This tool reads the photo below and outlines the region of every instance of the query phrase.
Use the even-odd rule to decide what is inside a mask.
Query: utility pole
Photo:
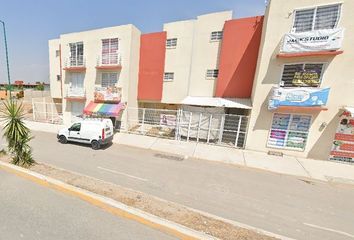
[[[4,40],[5,46],[6,62],[7,66],[7,74],[8,80],[9,90],[10,100],[11,98],[11,89],[12,85],[11,87],[10,73],[9,66],[8,53],[7,42],[6,33],[5,22],[1,20],[0,19],[0,23],[2,23],[3,27]]]

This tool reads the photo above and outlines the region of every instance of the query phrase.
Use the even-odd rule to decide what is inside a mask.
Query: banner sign
[[[176,126],[176,124],[177,116],[175,115],[164,114],[160,114],[160,125],[171,126]]]
[[[345,115],[341,117],[340,122],[335,135],[332,147],[330,154],[329,160],[332,160],[348,162],[354,163],[354,119],[353,117],[349,117]]]
[[[121,100],[121,89],[116,87],[95,87],[94,96],[94,101],[97,102],[104,102],[119,103]]]
[[[281,48],[281,52],[288,53],[304,52],[337,50],[341,48],[342,42],[344,35],[344,29],[340,28],[335,29],[331,29],[317,30],[307,32],[295,33],[289,33],[284,35],[283,43]]]
[[[281,106],[300,106],[304,107],[317,106],[322,106],[326,105],[328,98],[330,88],[321,89],[319,88],[273,88],[269,101],[268,109],[271,110],[276,109]]]
[[[320,83],[320,75],[318,72],[314,71],[298,71],[300,72],[295,72],[295,74],[292,83],[294,86],[317,87]]]

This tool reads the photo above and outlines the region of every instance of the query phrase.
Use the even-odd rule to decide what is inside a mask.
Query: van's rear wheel
[[[60,135],[62,136],[59,136],[59,142],[63,144],[66,144],[67,143],[67,139],[64,135]]]
[[[91,142],[92,149],[97,150],[100,148],[100,143],[97,141],[95,140]]]

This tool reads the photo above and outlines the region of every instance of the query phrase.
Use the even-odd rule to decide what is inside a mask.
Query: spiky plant
[[[1,118],[4,123],[4,132],[3,137],[7,140],[8,146],[8,150],[11,155],[13,164],[28,167],[35,163],[35,162],[32,156],[32,152],[29,142],[32,138],[30,134],[30,130],[26,127],[23,121],[24,117],[23,105],[17,101],[11,99],[3,103],[3,107],[1,110]]]

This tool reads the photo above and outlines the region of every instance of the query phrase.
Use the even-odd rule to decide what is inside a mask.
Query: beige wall
[[[232,11],[227,11],[223,12],[214,13],[198,16],[196,23],[194,42],[193,46],[192,67],[190,79],[189,96],[200,96],[213,97],[215,90],[216,80],[212,80],[206,79],[206,73],[207,69],[218,69],[219,58],[218,58],[221,47],[221,41],[210,41],[211,32],[216,31],[222,31],[225,21],[232,19]]]
[[[60,75],[60,56],[56,57],[56,51],[58,51],[60,47],[60,39],[52,39],[54,40],[49,40],[48,44],[49,46],[49,68],[50,86],[51,94],[52,98],[61,98],[61,83],[60,79],[58,82],[57,77],[57,75]]]
[[[101,76],[102,70],[96,70],[97,60],[101,53],[101,40],[107,38],[119,38],[119,51],[122,61],[122,70],[110,70],[110,72],[118,72],[118,81],[117,86],[122,88],[122,101],[127,102],[129,106],[137,106],[137,92],[138,70],[139,57],[140,39],[140,31],[132,24],[120,26],[80,32],[60,35],[60,41],[62,52],[62,63],[65,68],[65,63],[69,56],[69,43],[79,42],[82,41],[84,45],[84,54],[86,70],[84,73],[84,86],[87,99],[85,105],[94,99],[94,88],[101,85]],[[66,123],[70,121],[71,117],[71,108],[70,103],[63,98],[63,108],[64,120]],[[63,94],[64,98],[70,85],[70,77],[71,73],[63,70]]]
[[[287,154],[304,157],[323,159],[327,159],[329,154],[334,135],[339,119],[339,111],[342,106],[349,105],[354,105],[354,70],[353,66],[354,58],[354,22],[351,17],[354,6],[354,1],[350,0],[343,1],[341,16],[338,27],[345,27],[345,34],[342,49],[344,53],[334,57],[311,57],[287,59],[287,60],[276,58],[276,54],[279,53],[279,46],[283,36],[291,30],[294,16],[293,11],[300,8],[312,7],[316,5],[332,4],[337,2],[332,0],[294,0],[288,1],[285,5],[283,0],[272,0],[268,6],[265,19],[256,75],[253,88],[252,99],[253,106],[247,140],[246,148],[255,150],[266,151],[271,150],[266,146],[273,113],[267,109],[268,104],[267,100],[269,92],[273,86],[279,86],[283,64],[287,63],[308,62],[326,62],[326,67],[320,88],[331,87],[328,104],[327,102],[328,111],[324,111],[312,113],[312,122],[306,147],[304,151],[283,150],[275,149]],[[327,124],[327,128],[321,129],[321,123]]]

